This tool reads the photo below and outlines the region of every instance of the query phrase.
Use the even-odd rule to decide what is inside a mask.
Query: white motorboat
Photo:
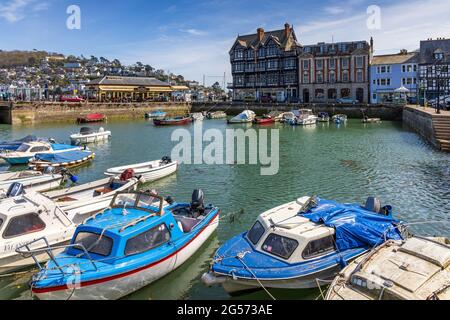
[[[68,244],[75,230],[76,226],[64,212],[51,200],[40,194],[32,191],[27,191],[26,193],[16,197],[4,199],[0,202],[0,233],[3,235],[0,238],[0,274],[10,273],[33,265],[35,262],[31,256],[25,258],[15,252],[16,249],[26,243],[38,241],[32,245],[33,249],[43,248],[49,246]],[[47,261],[48,257],[44,254],[36,256],[39,262]]]
[[[70,137],[72,145],[77,145],[90,143],[94,143],[107,140],[111,137],[111,131],[107,131],[102,127],[97,131],[89,127],[82,127],[79,132],[80,133],[71,135]]]
[[[383,245],[367,254],[358,258],[341,271],[332,283],[326,295],[325,300],[450,300],[450,238],[427,238],[415,236],[404,241],[388,241]]]
[[[123,174],[127,170],[132,170],[134,175],[141,178],[139,179],[145,183],[157,180],[163,178],[176,172],[178,167],[178,161],[172,161],[169,157],[165,157],[161,160],[157,160],[138,164],[135,164],[108,169],[104,174],[110,176],[115,176]]]
[[[295,114],[295,118],[290,120],[288,124],[295,125],[313,125],[317,123],[318,119],[318,117],[313,114],[312,110],[308,109],[299,109],[292,112]]]
[[[206,117],[209,119],[219,119],[226,118],[227,116],[227,114],[223,111],[214,111],[212,112],[208,112]]]
[[[28,163],[30,159],[39,154],[57,154],[72,151],[82,150],[82,148],[68,145],[52,143],[47,142],[43,141],[33,141],[31,142],[23,143],[17,150],[13,151],[3,151],[0,155],[0,157],[12,165],[24,165]]]
[[[230,124],[249,123],[253,122],[256,116],[255,112],[254,112],[250,110],[245,110],[237,116],[227,121]]]
[[[10,171],[0,173],[0,193],[7,193],[10,187],[15,183],[20,183],[25,189],[40,192],[51,190],[59,187],[64,180],[64,175],[62,174],[51,173],[47,174],[40,172],[29,170],[24,171],[14,172],[8,172]]]
[[[280,122],[283,123],[290,123],[294,118],[295,120],[296,114],[295,116],[294,112],[284,112],[282,115]]]
[[[123,177],[111,177],[95,181],[81,185],[76,185],[72,187],[43,193],[43,195],[52,200],[62,209],[63,209],[71,220],[76,223],[80,223],[84,220],[91,214],[98,212],[104,209],[108,206],[115,194],[119,192],[132,191],[136,190],[139,180],[131,176]]]
[[[199,112],[195,113],[192,113],[191,115],[191,119],[192,117],[193,121],[200,121],[204,120],[205,117],[203,113]]]

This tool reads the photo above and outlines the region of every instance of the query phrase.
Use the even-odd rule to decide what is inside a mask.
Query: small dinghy
[[[228,121],[229,124],[235,124],[250,123],[254,120],[256,116],[255,112],[254,112],[250,110],[246,110],[229,120]]]
[[[14,250],[26,243],[35,241],[29,248],[33,249],[44,248],[51,246],[68,244],[75,230],[76,226],[65,213],[53,201],[38,193],[27,190],[25,195],[22,189],[18,189],[14,196],[1,201],[0,206],[0,233],[3,235],[0,238],[0,274],[4,274],[14,272],[31,266],[36,263],[30,255],[23,257]],[[34,257],[40,262],[48,260],[47,254],[39,254]]]
[[[133,176],[130,172],[126,172],[119,177],[111,177],[102,179],[81,185],[75,185],[65,189],[52,191],[43,193],[43,195],[55,202],[60,208],[62,208],[75,223],[79,223],[91,214],[102,210],[108,206],[116,193],[127,191],[136,191],[139,180]]]
[[[57,255],[51,255],[51,259],[45,267],[40,266],[40,270],[31,280],[31,290],[35,297],[42,300],[111,300],[118,299],[138,290],[161,278],[176,269],[196,253],[217,228],[219,221],[219,209],[211,205],[203,205],[203,193],[199,190],[195,190],[192,203],[174,203],[164,208],[162,197],[149,193],[121,193],[116,195],[108,210],[91,218],[77,228],[70,244],[65,247],[65,251]],[[22,248],[21,253],[34,256],[44,250],[26,250]],[[76,275],[77,283],[73,286],[74,270],[78,270]],[[153,198],[159,199],[159,206],[155,206]]]
[[[357,259],[340,272],[331,285],[326,295],[325,300],[450,300],[450,238],[427,238],[415,236],[403,241],[389,241],[380,247]]]
[[[330,121],[330,117],[328,113],[326,112],[320,112],[318,115],[318,122],[324,122],[328,123]]]
[[[191,113],[191,119],[192,117],[193,121],[203,121],[205,117],[202,112]]]
[[[295,116],[294,118],[289,120],[289,124],[293,126],[300,125],[313,125],[317,123],[318,117],[313,114],[312,110],[308,109],[299,109],[301,110],[296,110],[292,112],[296,115]]]
[[[187,125],[192,123],[193,121],[191,117],[179,117],[175,118],[155,119],[153,119],[154,126],[162,126],[181,125]]]
[[[157,160],[143,163],[124,166],[113,168],[108,169],[105,173],[105,175],[112,176],[116,176],[120,175],[127,170],[132,170],[135,176],[139,177],[143,183],[151,182],[163,178],[176,172],[178,168],[178,161],[172,161],[170,157],[163,157],[162,160]]]
[[[65,175],[62,173],[60,174],[49,171],[45,174],[41,172],[26,170],[27,171],[13,172],[0,172],[0,193],[7,193],[7,190],[15,183],[20,183],[25,189],[40,192],[51,190],[59,187],[65,179]]]
[[[286,113],[282,111],[271,111],[267,116],[271,117],[271,118],[275,119],[275,122],[281,122],[282,118],[283,120],[283,115]]]
[[[379,123],[381,122],[381,118],[370,118],[366,116],[365,115],[362,121],[362,123]]]
[[[77,118],[77,123],[79,124],[88,123],[103,122],[107,120],[107,118],[104,114],[98,113],[92,113],[94,114],[89,114],[85,116]]]
[[[390,207],[381,208],[377,199],[369,198],[365,208],[355,204],[343,204],[314,197],[303,197],[295,201],[280,206],[261,214],[249,232],[239,235],[225,243],[216,253],[209,273],[203,275],[202,280],[207,285],[221,284],[228,293],[267,288],[301,289],[317,287],[318,283],[315,279],[330,280],[348,263],[389,239],[401,240],[402,236],[396,228],[398,222],[390,216]]]
[[[146,119],[164,119],[167,115],[167,113],[162,111],[163,110],[157,110],[155,111],[146,113],[145,116]]]
[[[260,117],[256,117],[253,121],[254,124],[264,125],[269,124],[271,124],[275,123],[275,118],[271,118],[273,117],[267,115]]]
[[[212,112],[208,112],[206,116],[209,119],[220,119],[227,118],[227,114],[223,111],[216,111]]]
[[[59,168],[74,168],[86,164],[91,161],[95,158],[95,153],[87,150],[78,150],[74,151],[69,151],[61,153],[53,154],[37,154],[30,160],[29,164],[29,168],[36,171],[45,171],[48,167]]]
[[[79,132],[80,133],[71,135],[70,137],[72,145],[76,145],[92,143],[96,143],[100,141],[104,141],[109,139],[111,136],[111,131],[107,131],[102,127],[97,131],[96,131],[92,128],[86,127],[82,127]]]
[[[4,151],[0,153],[0,157],[12,165],[24,165],[28,163],[31,158],[38,154],[57,154],[65,152],[72,151],[81,150],[82,148],[80,147],[62,144],[58,144],[41,141],[34,141],[21,144],[17,150],[13,151]]]
[[[296,114],[295,116],[294,112],[284,112],[282,115],[282,117],[280,121],[282,123],[288,123],[286,124],[290,123],[294,118],[295,120]]]
[[[332,118],[332,119],[335,124],[339,124],[346,123],[348,119],[347,115],[341,114],[337,114],[339,115],[334,115]]]

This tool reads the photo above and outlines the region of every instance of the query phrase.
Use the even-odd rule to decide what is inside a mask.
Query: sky
[[[373,36],[375,43],[375,54],[397,53],[402,49],[414,50],[419,48],[420,40],[441,37],[450,38],[450,0],[399,0],[395,1],[345,0],[317,0],[311,1],[289,0],[122,0],[0,0],[0,50],[44,50],[66,54],[105,57],[111,60],[117,58],[123,63],[131,64],[137,61],[202,82],[205,74],[207,85],[219,80],[226,72],[228,83],[231,79],[228,53],[238,34],[255,33],[258,26],[268,30],[282,29],[286,22],[293,25],[299,42],[304,45],[320,42],[366,40]],[[72,5],[80,7],[80,29],[67,29],[67,21],[70,17],[66,10]],[[375,4],[381,11],[372,10]]]

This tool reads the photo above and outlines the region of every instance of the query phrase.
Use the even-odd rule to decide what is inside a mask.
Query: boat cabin
[[[72,240],[72,245],[76,244],[86,249],[92,259],[112,264],[128,257],[146,253],[163,245],[177,240],[197,226],[210,211],[216,209],[211,206],[203,208],[202,198],[199,203],[176,203],[155,194],[138,192],[126,192],[117,194],[112,201],[110,207],[103,212],[91,217],[78,227]],[[81,254],[82,250],[78,248],[70,247],[66,253],[75,256]],[[170,202],[169,206],[164,207],[166,201]]]
[[[303,197],[295,201],[272,209],[260,215],[258,219],[246,236],[248,241],[253,246],[255,250],[281,260],[289,264],[293,264],[315,259],[316,258],[336,251],[335,242],[335,234],[334,229],[314,223],[298,214],[304,205],[310,198],[308,197]]]
[[[56,237],[64,237],[63,233],[71,229],[75,229],[75,226],[61,209],[55,205],[52,201],[38,193],[27,191],[27,193],[17,197],[2,199],[0,210],[0,256],[15,254],[15,249],[20,245],[42,237],[47,237],[50,242]]]
[[[39,153],[51,151],[52,149],[51,145],[47,143],[43,142],[39,142],[35,141],[37,142],[29,142],[21,144],[17,150],[15,150],[16,152],[27,153]]]

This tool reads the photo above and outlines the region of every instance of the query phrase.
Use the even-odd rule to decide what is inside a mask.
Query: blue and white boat
[[[392,218],[389,206],[382,208],[376,199],[370,198],[364,208],[356,204],[343,204],[314,197],[302,197],[295,201],[279,206],[261,214],[249,232],[238,235],[225,243],[216,253],[210,271],[202,276],[202,280],[208,287],[219,283],[230,294],[251,290],[266,288],[304,289],[326,284],[318,280],[332,280],[336,274],[351,261],[390,239],[403,239],[397,228],[398,221]]]
[[[176,203],[171,201],[169,206],[163,207],[164,199],[156,194],[148,193],[120,193],[115,196],[109,208],[90,218],[77,228],[70,244],[66,246],[64,252],[51,259],[45,267],[40,266],[40,272],[33,276],[31,285],[33,294],[40,299],[59,299],[104,300],[118,299],[142,288],[173,271],[185,262],[201,247],[217,228],[219,220],[219,209],[211,205],[203,206],[203,193],[199,190],[195,190],[192,203]],[[27,250],[27,247],[21,247],[18,252],[30,256],[59,249],[49,247],[43,250]],[[159,207],[154,203],[155,198],[159,199]],[[32,248],[32,244],[28,244],[28,248]]]
[[[82,150],[82,147],[78,147],[69,145],[52,143],[44,141],[33,141],[29,142],[23,143],[14,151],[10,151],[6,150],[0,153],[0,157],[12,165],[23,165],[28,163],[31,158],[38,154],[56,154],[71,151]]]
[[[21,139],[12,141],[6,141],[0,142],[0,150],[6,150],[13,151],[17,150],[20,146],[22,144],[26,142],[38,141],[40,139],[35,136],[31,135],[30,135]]]
[[[334,115],[332,119],[336,124],[339,124],[346,123],[348,119],[347,115],[341,114],[336,114],[338,115]]]
[[[145,116],[148,119],[164,119],[167,115],[167,113],[161,110],[157,110],[155,111],[146,113]]]

